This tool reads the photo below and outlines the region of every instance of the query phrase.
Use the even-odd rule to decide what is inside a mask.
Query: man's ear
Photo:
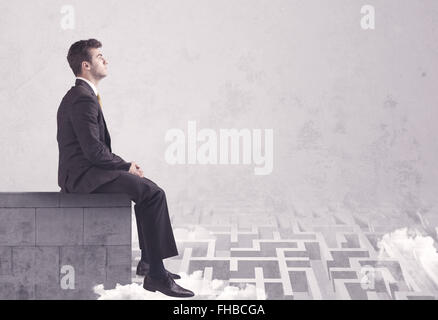
[[[82,68],[85,69],[90,69],[90,64],[88,62],[84,61],[82,63]]]

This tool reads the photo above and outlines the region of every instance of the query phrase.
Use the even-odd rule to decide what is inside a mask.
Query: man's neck
[[[87,80],[94,84],[97,89],[99,81],[100,80],[94,79],[94,78],[87,75],[80,75],[76,76]]]

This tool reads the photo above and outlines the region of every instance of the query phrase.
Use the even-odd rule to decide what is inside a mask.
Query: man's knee
[[[166,203],[167,201],[165,197],[165,193],[163,189],[159,187],[156,187],[152,190],[147,191],[149,192],[144,192],[140,199],[140,201],[136,204],[136,208],[146,208],[153,207],[155,208],[151,214],[155,215],[157,214],[161,214],[162,210],[158,210],[157,208],[161,208],[163,206],[167,205]]]
[[[139,201],[146,201],[159,200],[159,201],[164,198],[165,198],[165,191],[160,187],[156,184],[148,181],[144,181],[142,185],[142,189],[140,198],[142,199]]]

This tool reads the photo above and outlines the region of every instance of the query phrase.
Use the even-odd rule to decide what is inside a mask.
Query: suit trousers
[[[129,195],[130,199],[136,203],[134,207],[136,219],[139,244],[140,248],[146,255],[147,262],[154,261],[178,255],[178,252],[173,232],[169,215],[166,196],[164,190],[155,183],[147,178],[134,175],[126,171],[120,171],[121,173],[119,177],[97,188],[93,193],[124,193]]]

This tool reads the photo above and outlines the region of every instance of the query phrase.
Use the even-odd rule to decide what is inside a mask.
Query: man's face
[[[90,69],[89,71],[92,77],[99,80],[107,76],[107,68],[108,62],[103,56],[99,48],[90,48],[89,51],[91,58],[91,62]]]

